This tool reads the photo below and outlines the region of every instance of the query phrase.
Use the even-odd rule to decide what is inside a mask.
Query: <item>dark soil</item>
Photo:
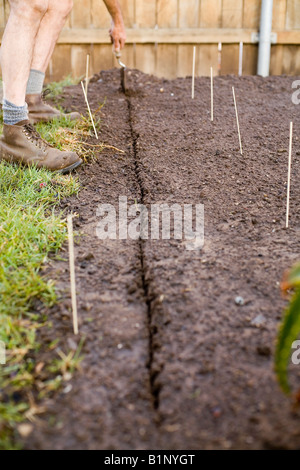
[[[119,71],[102,72],[90,85],[89,98],[93,111],[107,98],[102,114],[101,141],[125,150],[125,154],[106,148],[94,163],[84,165],[78,172],[82,187],[79,197],[66,202],[66,208],[78,213],[75,225],[82,234],[77,250],[77,283],[81,337],[86,337],[83,349],[84,358],[80,372],[75,373],[69,387],[45,404],[47,410],[26,443],[28,449],[238,449],[300,448],[300,413],[278,387],[273,370],[274,346],[278,327],[286,301],[281,297],[279,285],[283,274],[299,257],[300,214],[299,210],[300,178],[299,108],[291,102],[293,78],[223,77],[215,78],[215,121],[210,123],[210,93],[209,78],[196,79],[195,100],[191,100],[191,79],[165,81],[134,71],[129,72],[129,92],[126,97],[120,90]],[[96,235],[97,207],[100,203],[118,204],[119,195],[128,196],[128,203],[203,203],[205,207],[205,245],[201,251],[187,251],[184,242],[179,240],[99,240]],[[51,268],[51,278],[56,279],[64,300],[51,311],[53,329],[42,332],[44,342],[63,337],[67,348],[80,341],[73,337],[70,319],[69,276],[67,262],[54,262]],[[285,214],[289,127],[291,119],[294,125],[290,229],[285,229]],[[80,85],[66,89],[63,100],[66,107],[86,112]],[[238,104],[244,155],[240,156],[231,86],[234,85]],[[299,389],[300,369],[294,366],[291,374],[294,387]],[[235,296],[243,296],[244,305],[235,304]]]

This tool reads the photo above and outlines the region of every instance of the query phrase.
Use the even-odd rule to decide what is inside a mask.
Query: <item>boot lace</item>
[[[24,132],[28,139],[29,140],[34,143],[37,147],[44,151],[50,146],[49,143],[44,140],[36,130],[32,124],[28,123],[23,126],[24,128]]]

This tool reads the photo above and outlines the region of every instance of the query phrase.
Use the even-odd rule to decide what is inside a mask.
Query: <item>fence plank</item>
[[[221,26],[222,16],[222,0],[201,0],[200,13],[200,27],[205,28],[213,28]]]
[[[157,0],[157,23],[160,28],[176,28],[178,24],[178,20],[177,9],[178,4],[177,0]]]
[[[111,19],[110,15],[103,1],[97,0],[91,0],[91,24],[90,26],[98,28],[103,28],[107,29],[110,25]],[[134,8],[134,1],[132,0],[129,2],[125,0],[119,0],[122,12],[125,25],[126,28],[133,28],[135,19],[134,18],[135,13]]]
[[[222,50],[222,67],[221,71],[222,75],[233,74],[238,74],[239,58],[239,45],[237,44],[224,44]]]
[[[189,43],[216,43],[220,42],[229,43],[237,43],[241,41],[252,44],[252,33],[255,30],[231,29],[204,29],[192,28],[188,29],[182,28],[174,28],[151,29],[137,28],[135,29],[127,29],[127,44],[137,43],[141,44],[168,43],[176,44]],[[89,29],[73,28],[69,30],[63,30],[59,38],[58,43],[80,44],[89,43],[107,44],[111,42],[106,29]],[[283,41],[290,44],[295,43],[300,43],[300,32],[294,31],[284,32],[278,34],[278,38]]]
[[[71,50],[72,46],[68,45],[58,45],[55,49],[54,53],[51,60],[52,75],[50,75],[50,67],[48,67],[46,75],[46,81],[58,81],[67,75],[72,73],[71,54]]]
[[[105,28],[109,27],[110,23],[110,16],[105,6],[104,2],[97,0],[91,0],[91,26],[95,27],[96,28]]]
[[[203,45],[196,45],[196,66],[195,70],[196,76],[210,76],[210,68],[213,67],[214,75],[217,75],[218,61],[218,48],[217,44],[207,44]],[[183,77],[192,75],[192,69],[193,45],[179,45],[178,48],[178,60],[177,75]]]
[[[126,66],[126,67],[131,68],[135,68],[135,47],[137,47],[133,44],[134,45],[126,45],[124,49],[122,51],[122,60]],[[118,65],[115,61],[116,66],[118,66]]]
[[[281,30],[285,29],[286,21],[287,0],[273,0],[273,22],[272,26],[273,30]]]
[[[261,4],[261,0],[244,0],[243,17],[243,27],[246,28],[255,29],[259,30],[260,20]]]
[[[300,48],[296,46],[284,46],[284,50],[282,68],[282,72],[283,74],[292,75],[298,75],[300,72]]]
[[[71,13],[71,26],[74,27],[78,27],[87,28],[90,26],[91,22],[91,0],[75,0],[72,12]]]
[[[300,31],[294,30],[290,31],[281,31],[277,32],[277,44],[292,45],[298,45],[299,47],[300,41]]]
[[[258,50],[258,46],[254,45],[246,44],[248,45],[244,45],[243,52],[243,75],[255,75],[257,72]]]
[[[222,27],[227,28],[241,28],[243,20],[243,0],[223,0],[222,9]]]
[[[179,45],[178,48],[177,72],[177,76],[181,77],[190,76],[192,75],[192,71],[193,51],[193,45]],[[197,50],[199,46],[197,46],[196,52]]]
[[[135,17],[136,25],[141,28],[154,28],[156,23],[156,2],[154,1],[141,2],[140,0],[137,0],[135,4]]]
[[[73,73],[73,76],[77,78],[85,76],[86,70],[86,58],[88,53],[90,53],[90,46],[88,45],[74,45],[71,49],[71,64],[72,68],[71,69]]]
[[[5,20],[6,21],[7,21],[9,16],[10,8],[8,1],[9,0],[5,0],[4,4]]]
[[[177,65],[177,46],[162,44],[157,45],[157,54],[156,73],[159,77],[172,78],[176,77]]]
[[[288,0],[287,3],[286,24],[286,29],[290,30],[293,29],[300,29],[300,4],[299,0]]]
[[[195,28],[199,27],[200,4],[200,0],[179,0],[178,23],[179,28]]]
[[[144,72],[145,73],[154,74],[155,72],[156,56],[155,45],[149,45],[145,44],[147,45],[136,45],[136,68]]]
[[[5,9],[5,5],[4,0],[3,1],[0,7],[0,27],[4,28],[6,20]]]
[[[97,73],[101,71],[102,70],[106,70],[111,68],[115,65],[114,60],[114,58],[112,52],[112,47],[109,45],[94,45],[93,48],[92,64],[93,68],[92,72]]]
[[[123,16],[124,22],[126,27],[129,28],[133,27],[135,23],[135,4],[134,0],[119,0]]]
[[[196,28],[186,29],[145,29],[140,28],[136,29],[127,29],[127,44],[156,44],[191,44],[195,43],[204,44],[215,44],[219,42],[230,44],[237,43],[242,41],[246,44],[252,44],[252,33],[256,30],[240,29],[200,29]],[[111,42],[107,29],[97,29],[71,28],[63,30],[58,40],[58,44],[110,44]],[[277,31],[277,44],[296,45],[300,45],[300,30],[293,30],[289,31]],[[3,32],[0,28],[0,39]]]
[[[217,44],[209,44],[205,45],[201,45],[197,48],[198,52],[196,55],[196,74],[199,76],[210,76],[210,68],[213,67],[214,75],[218,74],[217,73],[218,65],[218,48]]]
[[[272,46],[271,51],[270,69],[270,73],[273,75],[280,75],[282,74],[283,56],[284,50],[284,46],[280,45],[275,45],[277,46]]]

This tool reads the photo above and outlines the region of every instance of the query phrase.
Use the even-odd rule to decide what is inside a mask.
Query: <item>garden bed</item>
[[[100,73],[89,86],[89,101],[94,111],[104,102],[100,140],[123,151],[105,148],[94,162],[84,165],[78,172],[82,188],[78,198],[69,198],[63,206],[77,213],[75,228],[83,234],[76,249],[77,261],[76,271],[80,325],[80,337],[85,337],[81,369],[56,396],[45,404],[47,410],[24,445],[29,448],[84,449],[233,449],[299,448],[300,413],[279,389],[273,371],[273,358],[276,335],[286,301],[281,295],[279,285],[283,274],[299,257],[300,214],[299,209],[300,185],[299,108],[291,102],[293,77],[221,77],[215,79],[215,120],[210,122],[210,81],[206,78],[195,79],[195,99],[191,101],[191,79],[162,80],[134,71],[128,72],[129,92],[126,97],[120,90],[119,70]],[[96,235],[98,205],[104,203],[118,205],[118,196],[127,196],[129,205],[141,202],[148,206],[153,203],[205,204],[205,244],[201,251],[188,251],[181,240],[99,240]],[[42,330],[42,340],[48,344],[57,338],[64,338],[66,346],[75,350],[80,340],[73,337],[70,320],[69,278],[67,261],[59,261],[49,268],[48,276],[57,281],[63,300],[50,311],[53,329]],[[294,138],[289,229],[285,230],[285,215],[289,130],[289,121],[294,121]],[[63,106],[85,113],[85,104],[80,85],[64,89]],[[236,92],[244,154],[240,156],[231,86]],[[299,387],[299,371],[295,365],[291,374],[294,387]],[[236,296],[243,297],[244,305],[236,304]],[[91,138],[89,144],[98,146],[98,140]]]

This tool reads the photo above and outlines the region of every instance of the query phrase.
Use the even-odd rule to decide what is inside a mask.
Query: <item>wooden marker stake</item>
[[[236,101],[235,92],[234,87],[232,87],[234,103],[235,107],[236,116],[238,132],[240,148],[240,152],[242,156],[243,154],[243,152],[241,138],[239,122],[237,106]]]
[[[242,76],[243,72],[243,42],[240,42],[239,47],[239,76]]]
[[[98,136],[96,128],[94,122],[90,107],[88,101],[84,85],[82,81],[81,80],[81,84],[84,95],[88,110],[92,123],[96,138],[98,139]]]
[[[211,121],[215,120],[214,119],[214,102],[213,85],[213,67],[211,67]]]
[[[196,46],[194,46],[193,49],[193,60],[192,77],[192,99],[194,99],[194,95],[195,79],[195,69],[196,53]]]
[[[293,126],[293,122],[290,122],[290,132],[289,151],[288,170],[287,192],[287,199],[286,218],[286,228],[290,227],[289,226],[289,215],[290,195],[290,190],[291,170],[292,150]]]
[[[222,55],[222,44],[223,43],[219,42],[218,47],[218,74],[220,77],[221,73],[221,69]]]
[[[88,91],[89,75],[89,66],[90,56],[91,55],[87,54],[86,67],[86,74],[85,85],[85,89],[86,95],[88,95]]]
[[[77,306],[76,293],[75,270],[75,259],[74,250],[73,229],[72,214],[69,214],[67,217],[68,232],[69,252],[70,277],[71,289],[72,308],[73,322],[73,326],[74,334],[77,335],[78,333],[78,323]]]

